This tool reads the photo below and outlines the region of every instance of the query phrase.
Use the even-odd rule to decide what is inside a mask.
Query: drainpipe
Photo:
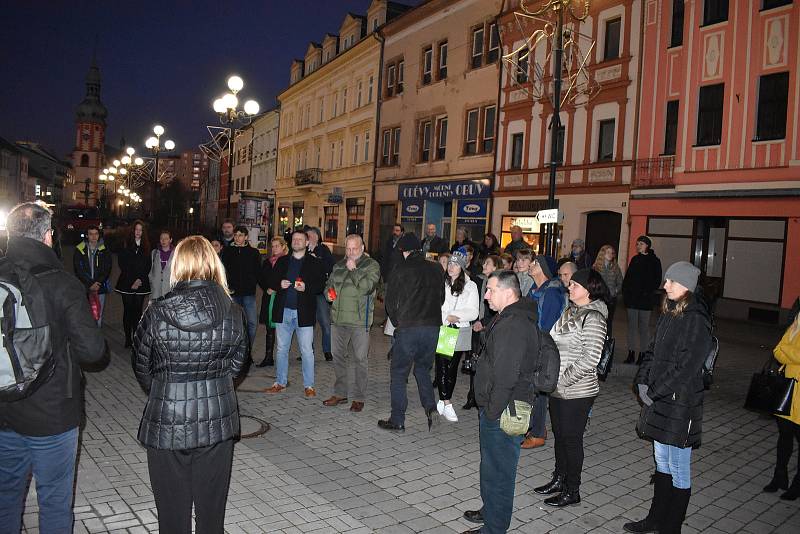
[[[638,57],[637,86],[637,102],[634,111],[634,125],[633,152],[632,157],[633,163],[633,167],[631,171],[631,184],[629,184],[629,195],[627,203],[627,214],[626,221],[628,233],[628,241],[625,245],[626,249],[626,261],[629,262],[631,257],[631,252],[629,244],[631,233],[630,202],[631,198],[630,192],[633,184],[634,175],[636,167],[636,162],[638,150],[639,115],[641,105],[642,89],[643,48],[645,23],[644,13],[646,6],[642,1],[640,12],[640,31]]]
[[[375,88],[377,93],[375,103],[376,107],[375,122],[376,127],[373,140],[373,173],[371,190],[370,229],[370,241],[374,241],[376,228],[374,228],[372,223],[375,219],[376,213],[376,202],[375,197],[377,173],[377,160],[380,132],[379,128],[380,124],[382,97],[382,79],[384,55],[385,38],[382,33],[382,29],[377,29],[373,34],[380,44],[379,67],[377,81]],[[378,240],[376,249],[380,250],[380,241]],[[369,247],[371,253],[374,251]]]
[[[502,92],[503,66],[502,56],[503,48],[501,41],[501,52],[499,60],[497,98],[495,124],[495,142],[491,183],[492,187],[488,213],[489,231],[492,232],[492,224],[494,208],[494,192],[496,183],[498,164],[498,155],[500,151],[500,139],[499,135],[500,115]],[[500,27],[500,19],[506,8],[506,0],[503,0],[500,11],[495,18],[496,27],[499,35]]]

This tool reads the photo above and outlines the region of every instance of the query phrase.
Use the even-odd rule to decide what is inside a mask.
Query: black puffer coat
[[[178,282],[171,293],[152,302],[145,312],[135,334],[133,345],[134,371],[139,383],[149,395],[137,437],[145,446],[160,449],[180,450],[209,446],[239,436],[240,427],[237,399],[234,389],[234,379],[243,371],[249,355],[246,322],[243,310],[228,297],[220,286],[210,281]]]
[[[652,310],[658,300],[656,292],[662,281],[662,266],[660,260],[651,249],[647,254],[637,254],[631,260],[624,278],[622,288],[623,298],[626,308],[641,310]]]
[[[676,317],[669,313],[661,315],[656,326],[656,333],[649,349],[645,354],[635,380],[636,385],[648,385],[648,396],[654,401],[652,406],[643,406],[637,428],[640,436],[673,446],[698,448],[701,441],[704,389],[702,375],[702,367],[711,347],[711,316],[703,298],[695,293],[683,313]]]

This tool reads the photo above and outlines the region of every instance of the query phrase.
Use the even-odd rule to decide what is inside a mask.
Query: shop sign
[[[478,219],[479,218],[485,218],[487,215],[487,200],[472,200],[470,201],[460,201],[458,204],[458,209],[457,216],[459,219],[468,218]]]
[[[512,217],[510,221],[510,226],[519,226],[525,232],[539,232],[539,221],[534,217]]]
[[[562,222],[565,215],[557,209],[547,209],[538,211],[536,217],[537,221],[541,224],[556,224]]]
[[[418,200],[405,200],[402,204],[402,209],[401,216],[404,218],[421,218],[423,214],[424,201]]]
[[[411,199],[434,200],[470,199],[475,198],[489,198],[491,195],[491,187],[490,180],[486,179],[478,179],[478,180],[443,182],[437,182],[410,184],[403,184],[399,186],[399,196],[400,200]]]

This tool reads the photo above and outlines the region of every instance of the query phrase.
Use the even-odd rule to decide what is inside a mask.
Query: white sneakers
[[[458,418],[455,412],[454,408],[452,404],[446,404],[443,408],[442,414],[447,421],[452,422],[458,422]]]
[[[442,416],[444,409],[445,405],[443,400],[439,400],[437,404],[437,410],[440,416],[441,414]]]

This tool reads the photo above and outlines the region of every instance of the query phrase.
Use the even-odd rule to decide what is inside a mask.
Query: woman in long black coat
[[[120,274],[115,289],[122,297],[123,307],[123,324],[125,336],[125,347],[131,347],[132,336],[141,318],[144,299],[151,291],[149,280],[149,275],[151,267],[150,246],[144,222],[137,220],[131,227],[122,247],[118,254],[118,265],[120,269]]]
[[[656,467],[653,498],[648,516],[642,521],[627,523],[622,527],[629,532],[658,532],[662,534],[680,533],[691,493],[691,451],[701,445],[704,388],[702,369],[711,347],[711,315],[703,298],[696,290],[700,270],[684,260],[674,264],[666,271],[664,287],[666,294],[654,339],[644,357],[635,380],[637,391],[643,405],[637,429],[640,436],[653,441]]]
[[[270,241],[271,255],[262,265],[258,283],[263,292],[259,317],[259,322],[266,326],[265,358],[256,366],[258,367],[274,366],[274,351],[276,336],[274,326],[270,327],[271,319],[271,314],[270,303],[276,291],[269,287],[269,282],[274,265],[280,257],[288,254],[288,246],[285,240],[280,237],[275,237]]]

